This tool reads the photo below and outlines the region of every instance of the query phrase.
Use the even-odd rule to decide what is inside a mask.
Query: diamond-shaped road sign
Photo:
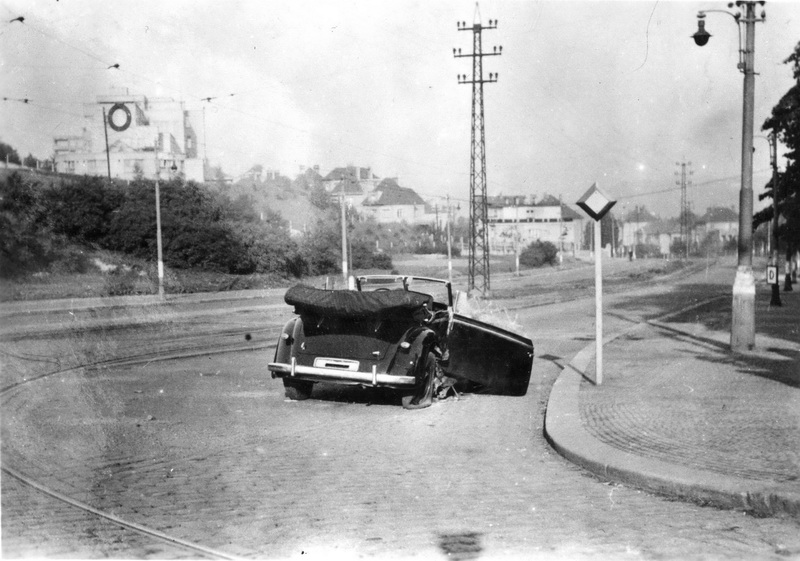
[[[596,221],[601,220],[606,213],[617,203],[612,200],[594,183],[584,195],[577,201],[577,205],[583,209],[586,213]]]

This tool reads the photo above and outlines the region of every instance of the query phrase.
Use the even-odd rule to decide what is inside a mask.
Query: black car
[[[526,393],[530,377],[534,350],[530,339],[454,312],[452,285],[448,281],[423,277],[392,275],[370,275],[357,278],[356,290],[324,290],[298,284],[287,291],[284,298],[297,315],[286,324],[278,342],[274,360],[268,366],[273,378],[282,377],[287,398],[301,400],[310,397],[314,383],[323,382],[395,389],[401,394],[404,408],[421,408],[431,404],[438,385],[463,383],[486,392],[520,396]]]

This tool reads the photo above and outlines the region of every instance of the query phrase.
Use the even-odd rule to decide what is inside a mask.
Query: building
[[[715,238],[723,245],[730,243],[734,243],[738,238],[739,218],[738,211],[731,207],[709,207],[701,218],[697,221],[698,237],[701,239],[708,239]]]
[[[395,178],[386,178],[381,181],[374,190],[362,202],[360,210],[367,216],[371,216],[379,223],[405,222],[411,224],[433,224],[436,218],[435,214],[428,213],[424,200],[412,189],[399,186]]]
[[[325,190],[331,193],[340,188],[340,184],[344,182],[348,184],[344,189],[354,197],[356,192],[360,192],[364,197],[368,194],[374,191],[380,179],[372,173],[371,168],[349,165],[345,167],[337,167],[323,177],[322,182]]]
[[[582,231],[583,217],[553,196],[545,195],[541,201],[528,200],[523,196],[507,196],[489,197],[487,213],[488,217],[490,253],[495,254],[513,253],[536,241],[551,242],[565,252],[573,252],[580,247]]]
[[[127,90],[97,97],[96,103],[84,105],[85,125],[80,133],[54,138],[55,165],[57,172],[84,175],[109,176],[129,180],[139,176],[152,179],[158,176],[164,179],[180,175],[188,180],[205,181],[204,161],[200,153],[200,146],[205,144],[202,133],[202,111],[186,111],[182,102],[167,98],[153,98],[131,94]]]
[[[653,233],[648,231],[648,225],[661,221],[657,216],[651,212],[643,205],[635,205],[635,207],[624,214],[622,219],[621,240],[620,240],[625,252],[632,251],[636,245],[645,244],[658,244],[660,240],[647,237]]]

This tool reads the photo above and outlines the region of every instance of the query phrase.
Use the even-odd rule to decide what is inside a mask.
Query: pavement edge
[[[638,456],[612,447],[594,438],[582,425],[579,404],[579,392],[586,368],[594,356],[595,342],[581,349],[564,368],[552,387],[546,408],[544,434],[549,443],[566,459],[602,478],[663,495],[675,497],[703,505],[744,510],[759,516],[788,515],[800,518],[800,494],[789,492],[776,486],[764,485],[759,482]],[[605,344],[646,324],[639,324],[604,338]]]

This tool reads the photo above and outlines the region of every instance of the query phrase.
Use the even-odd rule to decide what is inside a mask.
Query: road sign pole
[[[594,227],[595,276],[596,330],[596,374],[595,381],[597,385],[602,384],[603,370],[603,316],[602,293],[602,254],[601,231],[601,220],[595,220]]]
[[[596,368],[595,385],[601,385],[603,376],[603,337],[602,284],[602,256],[601,221],[603,216],[617,203],[600,190],[595,182],[589,189],[578,201],[577,205],[583,209],[594,221],[594,250],[595,268],[596,332]]]

